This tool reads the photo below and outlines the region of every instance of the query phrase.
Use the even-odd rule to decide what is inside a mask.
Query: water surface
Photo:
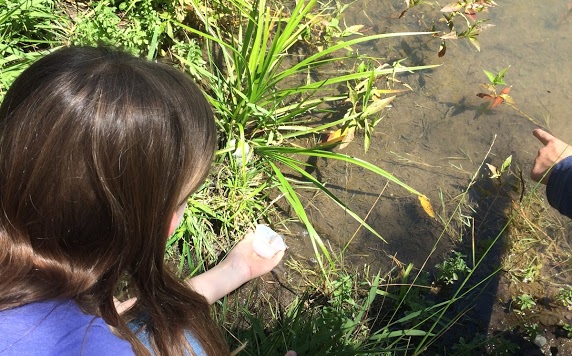
[[[474,175],[479,183],[472,193],[472,210],[467,212],[467,221],[472,221],[473,239],[493,239],[505,223],[511,199],[500,199],[488,170],[479,168],[483,160],[498,167],[511,154],[513,158],[512,169],[517,179],[522,171],[525,196],[535,185],[529,180],[529,172],[540,145],[531,133],[535,127],[543,127],[568,142],[572,142],[572,125],[569,117],[572,92],[572,20],[568,0],[505,0],[485,14],[495,26],[485,31],[478,37],[481,47],[480,53],[465,40],[449,41],[446,56],[438,58],[439,41],[428,36],[391,39],[368,44],[359,50],[389,63],[404,58],[407,65],[443,64],[438,68],[399,77],[413,88],[413,92],[399,96],[375,131],[370,150],[366,154],[359,144],[350,145],[345,152],[365,159],[391,172],[400,179],[428,196],[441,216],[450,216],[458,195],[464,191]],[[358,264],[365,263],[388,268],[397,260],[420,267],[424,264],[430,269],[453,249],[471,251],[471,241],[453,230],[462,225],[458,218],[452,230],[436,244],[444,225],[426,216],[416,199],[402,189],[362,169],[341,162],[321,161],[316,165],[319,177],[383,236],[387,244],[359,226],[325,197],[312,197],[309,211],[319,231],[330,240],[340,243],[353,240],[346,257]],[[360,0],[350,6],[345,16],[347,25],[362,24],[376,32],[423,31],[439,16],[436,8],[428,5],[409,10],[401,20],[395,18],[405,7],[405,1],[377,0]],[[511,93],[518,111],[505,104],[485,113],[479,108],[484,101],[475,94],[484,91],[481,85],[488,81],[482,69],[496,72],[510,65],[505,81],[512,86]],[[484,325],[495,318],[496,289],[503,284],[497,280],[491,286],[489,293],[480,299],[488,306],[478,309]],[[505,252],[500,248],[491,255],[490,265],[498,264]],[[570,283],[571,279],[564,274],[545,283]],[[561,219],[564,232],[559,230],[566,239],[570,235],[566,219]],[[440,193],[447,209],[440,210]],[[564,250],[568,241],[560,241]]]

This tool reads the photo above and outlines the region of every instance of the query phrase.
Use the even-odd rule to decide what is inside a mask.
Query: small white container
[[[253,248],[256,253],[261,257],[268,259],[273,257],[277,252],[286,250],[287,247],[281,235],[277,233],[267,226],[266,225],[258,224],[256,226],[254,239],[252,243]]]
[[[243,163],[249,163],[253,157],[253,153],[249,144],[245,142],[239,142],[238,144],[236,139],[232,139],[227,143],[230,147],[235,149],[232,155],[236,158],[236,161],[239,167],[242,167]]]

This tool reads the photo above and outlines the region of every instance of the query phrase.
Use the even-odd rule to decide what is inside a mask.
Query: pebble
[[[540,335],[537,335],[533,341],[535,345],[541,348],[546,345],[547,341],[547,340],[544,336]]]

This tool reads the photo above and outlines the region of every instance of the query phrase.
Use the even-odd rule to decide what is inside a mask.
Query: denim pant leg
[[[156,356],[153,351],[150,341],[150,337],[149,332],[144,327],[144,323],[142,320],[138,319],[128,323],[128,327],[135,333],[138,338],[142,343],[150,352],[152,356]],[[207,356],[201,345],[189,331],[185,331],[185,335],[195,354],[199,356]]]

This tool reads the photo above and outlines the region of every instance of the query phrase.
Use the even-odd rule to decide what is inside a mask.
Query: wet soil
[[[568,64],[572,50],[572,23],[569,17],[569,1],[559,0],[534,1],[505,0],[485,15],[496,26],[485,31],[478,37],[481,47],[480,53],[466,41],[449,42],[446,56],[438,58],[439,41],[427,36],[391,39],[365,45],[361,51],[389,63],[404,58],[407,65],[443,64],[438,68],[399,77],[412,87],[413,91],[398,97],[375,131],[369,151],[365,153],[357,138],[344,152],[376,164],[429,197],[442,217],[450,217],[460,195],[475,176],[477,184],[470,190],[467,216],[473,223],[471,231],[462,230],[458,220],[442,239],[443,223],[426,216],[416,198],[397,186],[365,170],[345,163],[321,160],[314,162],[316,176],[382,235],[385,241],[373,236],[323,195],[308,195],[306,203],[313,222],[323,238],[334,246],[341,246],[352,240],[344,256],[355,265],[369,264],[380,270],[388,269],[397,260],[430,270],[454,249],[470,254],[475,245],[501,236],[485,264],[491,268],[482,270],[483,276],[507,261],[523,235],[516,230],[500,233],[523,195],[527,196],[535,187],[527,176],[540,145],[530,132],[540,125],[565,140],[570,140],[572,129],[568,116],[572,93],[572,67]],[[515,354],[532,355],[572,355],[572,344],[562,331],[562,324],[572,322],[572,314],[554,299],[559,288],[572,283],[569,242],[572,230],[569,222],[539,200],[535,218],[546,236],[531,248],[539,267],[532,281],[526,283],[512,271],[503,269],[480,295],[468,315],[471,325],[449,338],[451,342],[463,332],[484,333],[490,336],[501,334],[522,346]],[[350,6],[345,15],[346,24],[363,24],[374,32],[423,31],[439,18],[438,7],[426,5],[410,10],[399,20],[396,15],[404,9],[404,1],[378,0],[360,0]],[[477,97],[487,79],[482,69],[496,72],[510,65],[505,81],[512,86],[511,93],[518,111],[504,104],[490,111],[482,111],[483,99]],[[512,154],[513,184],[498,185],[489,178],[491,172],[480,164],[484,161],[498,167]],[[300,230],[291,235],[291,256],[311,262],[311,249]],[[514,313],[514,298],[527,292],[539,302],[532,311]],[[538,324],[538,334],[546,338],[546,342],[539,348],[525,326]],[[539,187],[539,199],[543,199],[543,188]]]

